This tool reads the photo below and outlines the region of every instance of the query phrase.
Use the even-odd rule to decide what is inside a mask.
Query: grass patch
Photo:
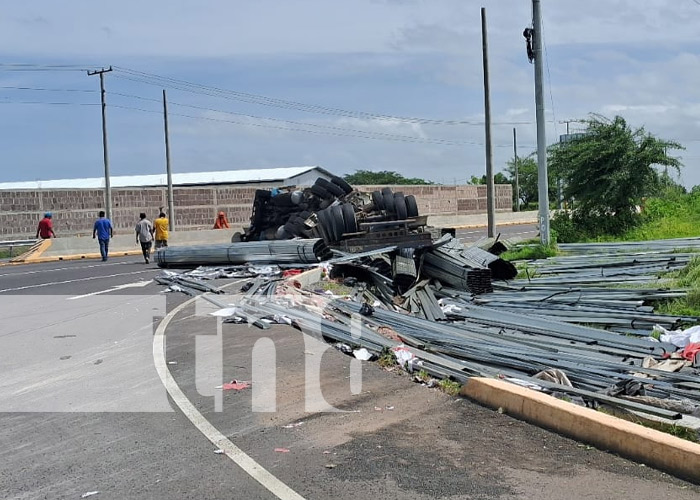
[[[684,288],[688,289],[687,296],[682,298],[660,303],[656,309],[656,312],[665,314],[683,316],[696,316],[700,317],[700,257],[694,257],[686,267],[680,270],[669,274],[667,277],[671,278],[670,283],[671,287],[676,288]]]
[[[543,259],[557,255],[557,249],[555,245],[546,246],[539,244],[534,245],[520,246],[511,249],[499,256],[505,260],[511,261],[522,260],[532,260]]]
[[[455,381],[448,379],[443,379],[438,382],[438,386],[442,391],[451,396],[455,396],[458,395],[461,389],[461,384]]]
[[[12,249],[6,247],[0,248],[0,259],[5,259],[15,257],[27,251],[32,247],[28,246],[19,246]]]
[[[393,351],[388,348],[384,348],[381,353],[379,357],[377,362],[381,367],[386,368],[395,367],[398,363],[396,357]]]

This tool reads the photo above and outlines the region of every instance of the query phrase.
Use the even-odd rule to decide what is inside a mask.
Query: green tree
[[[420,178],[407,178],[397,172],[389,171],[380,171],[358,170],[354,173],[343,176],[347,182],[352,185],[427,185],[434,183]]]
[[[497,172],[494,176],[494,184],[512,184],[512,180],[508,178],[505,174],[501,172]],[[469,183],[475,185],[486,185],[486,176],[485,174],[479,177],[472,175]]]
[[[519,187],[521,204],[521,209],[527,210],[534,202],[538,201],[538,166],[535,157],[535,153],[532,153],[525,157],[517,157]],[[548,185],[549,199],[550,201],[555,199],[556,187],[554,177],[550,172]],[[512,159],[507,162],[506,171],[513,180],[512,182],[515,196],[515,161]]]
[[[601,116],[592,116],[587,122],[587,132],[580,137],[570,142],[556,144],[549,149],[549,164],[553,175],[560,175],[564,183],[564,197],[575,202],[571,217],[574,226],[593,236],[600,234],[618,234],[638,223],[637,206],[641,205],[644,197],[652,196],[669,187],[669,177],[655,168],[661,166],[679,171],[681,164],[677,158],[668,155],[668,150],[683,149],[678,142],[659,139],[646,132],[643,127],[635,129],[631,128],[622,117],[618,116],[611,120]]]

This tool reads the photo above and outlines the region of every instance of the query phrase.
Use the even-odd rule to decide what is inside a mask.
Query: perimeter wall
[[[55,231],[59,236],[90,235],[99,210],[103,209],[104,195],[102,190],[82,189],[59,189],[55,190],[0,190],[0,240],[34,238],[39,221],[47,211],[52,212]],[[250,219],[252,200],[257,186],[245,185],[208,185],[210,186],[174,187],[175,221],[176,229],[211,229],[218,211],[225,211],[232,227],[246,225]],[[421,215],[466,215],[486,212],[486,186],[465,185],[449,186],[390,186],[395,191],[412,194],[416,197]],[[128,233],[132,231],[140,212],[145,212],[151,220],[157,216],[160,207],[167,207],[167,191],[165,187],[149,187],[145,188],[116,188],[112,190],[112,218],[116,233]],[[501,212],[512,211],[512,189],[510,185],[496,185],[496,210]],[[374,191],[378,186],[356,186],[361,191]]]

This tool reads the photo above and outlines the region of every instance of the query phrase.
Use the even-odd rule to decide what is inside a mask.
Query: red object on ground
[[[290,452],[290,450],[285,448],[275,448],[274,451],[277,452],[282,453],[286,453]]]
[[[298,269],[288,269],[283,272],[282,277],[285,278],[298,275],[302,273],[302,270]]]
[[[250,388],[250,384],[249,382],[233,380],[229,383],[227,383],[223,384],[222,389],[225,390],[241,390],[245,389]]]
[[[694,363],[695,358],[700,352],[700,343],[690,343],[681,351],[681,355],[686,359]]]

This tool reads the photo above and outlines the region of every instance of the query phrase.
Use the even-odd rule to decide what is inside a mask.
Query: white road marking
[[[30,289],[64,284],[102,279],[121,276],[139,274],[148,272],[152,272],[155,270],[144,270],[134,272],[111,274],[113,275],[94,276],[83,278],[53,282],[30,285],[5,289],[0,289],[0,293]]]
[[[30,271],[13,273],[8,273],[0,274],[0,277],[11,276],[20,276],[36,274],[42,274],[50,272],[63,271],[70,270],[70,271],[82,269],[87,269],[96,267],[100,267],[120,265],[133,264],[133,262],[120,262],[116,263],[105,263],[83,266],[78,266],[58,268],[53,268]]]
[[[193,297],[175,308],[163,318],[155,333],[153,341],[153,358],[158,375],[171,398],[184,414],[192,423],[217,449],[221,449],[228,457],[256,481],[281,500],[303,500],[305,499],[264,468],[239,448],[208,421],[187,398],[175,381],[167,365],[165,358],[165,331],[172,318],[181,310],[196,300],[199,297]]]
[[[65,300],[74,300],[81,299],[87,297],[98,295],[120,290],[130,288],[134,288],[143,287],[153,282],[150,280],[146,281],[140,281],[121,285],[117,285],[108,289],[77,296],[69,297]]]

